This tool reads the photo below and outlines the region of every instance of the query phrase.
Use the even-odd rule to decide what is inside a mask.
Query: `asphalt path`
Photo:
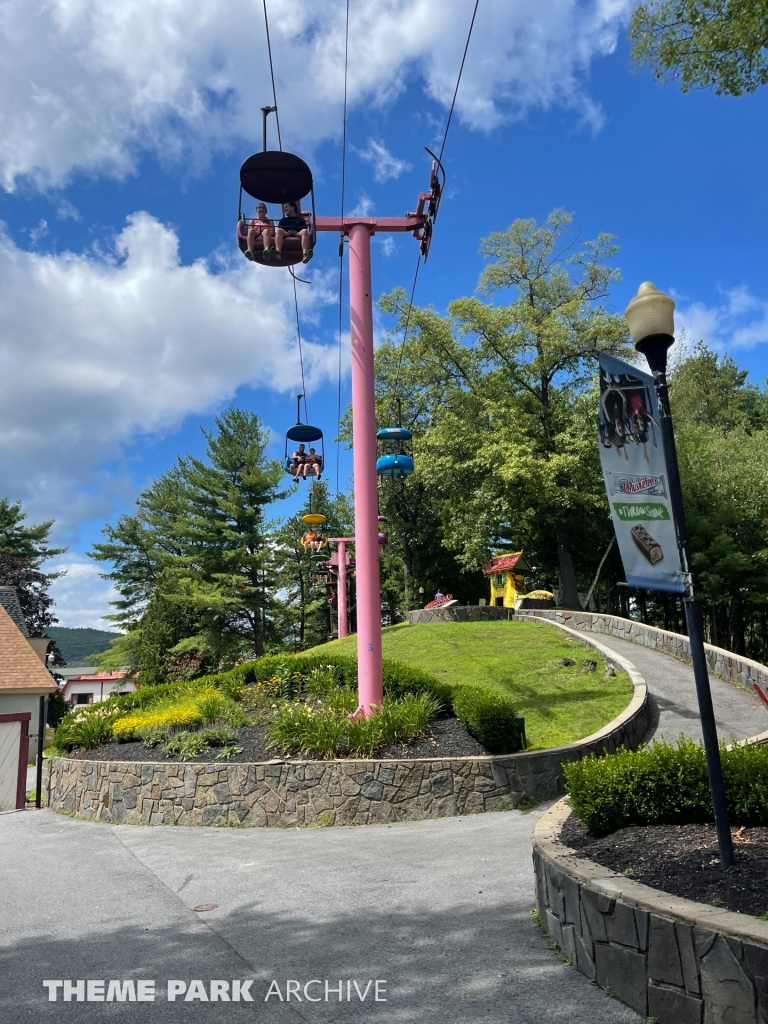
[[[675,742],[682,736],[700,741],[702,735],[692,667],[669,656],[637,644],[602,634],[589,634],[605,646],[631,661],[644,677],[648,686],[652,715],[652,725],[647,739]],[[753,691],[715,676],[709,676],[719,738],[726,742],[745,739],[768,730],[768,708]]]
[[[595,987],[553,951],[532,917],[531,833],[541,808],[531,813],[507,812],[388,825],[315,829],[231,829],[116,826],[74,820],[45,811],[0,815],[1,916],[0,1019],[6,1024],[121,1022],[322,1022],[411,1024],[638,1024],[640,1017]],[[43,980],[155,980],[156,1002],[66,1002],[48,1002]],[[252,980],[252,1002],[167,1001],[167,980],[202,981],[210,995],[210,980]],[[303,985],[320,980],[306,991],[321,1002],[285,1001],[288,979]],[[378,978],[380,1002],[374,1002],[374,985],[361,1003],[353,986],[347,1003],[347,981],[356,982],[361,993]],[[264,1002],[274,980],[284,999]],[[217,903],[217,910],[197,914],[192,907]]]
[[[229,829],[116,826],[80,821],[42,810],[0,814],[0,1019],[6,1024],[92,1024],[101,1021],[152,1024],[233,1021],[412,1024],[641,1024],[638,1015],[597,989],[553,951],[531,915],[534,888],[529,843],[542,806],[527,814],[518,811],[377,826],[297,829]],[[665,655],[602,635],[602,643],[633,661],[645,677],[655,706],[655,736],[699,735],[692,670]],[[768,712],[751,693],[720,680],[711,680],[720,734],[742,739],[768,728]],[[154,1002],[77,1001],[77,987],[71,1000],[50,1002],[43,981],[105,981],[104,995],[110,981],[155,981]],[[246,989],[253,1001],[167,1000],[169,979],[211,996],[211,981],[251,983]],[[216,909],[197,913],[193,907],[215,903]]]

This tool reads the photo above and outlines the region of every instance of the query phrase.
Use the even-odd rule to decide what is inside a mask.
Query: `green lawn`
[[[438,623],[414,626],[404,624],[383,629],[383,655],[426,670],[452,685],[469,685],[513,694],[521,715],[525,716],[528,744],[540,748],[565,744],[591,734],[616,717],[630,702],[633,690],[631,682],[625,672],[606,678],[604,660],[593,649],[545,624],[497,621],[469,623]],[[356,636],[351,636],[324,646],[349,653],[356,651]],[[586,659],[598,662],[596,671],[586,673],[584,663]],[[558,663],[564,658],[571,658],[577,663],[566,668]]]

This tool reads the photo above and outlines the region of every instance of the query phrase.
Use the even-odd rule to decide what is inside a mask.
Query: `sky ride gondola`
[[[398,398],[398,426],[381,428],[377,432],[377,440],[378,456],[376,464],[376,470],[380,483],[385,479],[398,480],[404,485],[405,478],[414,472],[412,434],[410,430],[402,426],[401,402]]]
[[[301,393],[297,398],[297,423],[286,431],[286,436],[284,458],[284,469],[297,480],[301,478],[307,480],[311,471],[319,481],[324,469],[324,444],[323,433],[321,429],[312,425],[301,422],[301,399],[305,396]],[[297,446],[295,450],[289,454],[289,442],[294,442]],[[320,452],[316,453],[314,445],[320,442]],[[314,458],[320,461],[307,463],[305,460]]]
[[[262,107],[264,150],[245,159],[240,169],[240,186],[238,210],[237,237],[238,248],[246,255],[250,252],[253,261],[265,266],[290,266],[307,261],[302,245],[301,230],[305,227],[310,254],[314,248],[316,240],[316,215],[312,173],[308,165],[298,156],[281,150],[271,151],[266,149],[266,116],[276,108]],[[262,231],[256,225],[256,221],[247,219],[242,210],[243,192],[265,204],[278,204],[281,210],[275,227],[286,233],[281,242],[280,260],[275,259],[275,229],[268,237],[271,241],[269,259],[264,257],[265,246]],[[301,211],[301,199],[311,195],[311,212]],[[283,208],[286,203],[296,204],[297,217]],[[253,229],[249,242],[249,228]]]
[[[301,516],[302,521],[308,528],[301,538],[302,545],[306,551],[316,555],[328,546],[328,539],[325,535],[323,528],[328,520],[324,514],[312,512],[312,500],[310,492],[309,505],[309,512]]]

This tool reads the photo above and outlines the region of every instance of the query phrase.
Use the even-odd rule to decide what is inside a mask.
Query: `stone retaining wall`
[[[479,621],[510,620],[515,618],[515,609],[487,605],[481,606],[476,605],[468,606],[454,605],[445,608],[412,610],[407,613],[408,622],[413,625],[452,621],[456,622]]]
[[[665,894],[580,857],[558,841],[560,830],[571,811],[566,801],[560,801],[541,818],[535,830],[533,848],[537,907],[543,927],[582,973],[645,1017],[666,1024],[762,1024],[768,1021],[768,922]]]
[[[563,793],[562,764],[595,753],[612,752],[621,746],[638,747],[648,730],[649,718],[646,683],[633,665],[603,646],[560,625],[563,631],[596,649],[609,662],[629,673],[635,691],[632,700],[623,713],[594,735],[565,746],[509,755],[445,759],[297,761],[274,761],[257,764],[147,763],[91,761],[56,757],[48,760],[48,807],[107,822],[144,824],[296,826],[306,824],[361,824],[492,811],[515,807],[525,798],[540,800]]]

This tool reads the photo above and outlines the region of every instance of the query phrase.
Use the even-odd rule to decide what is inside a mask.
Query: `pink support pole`
[[[347,575],[346,570],[347,566],[346,545],[346,541],[340,541],[338,544],[339,563],[338,568],[338,638],[347,637],[348,629],[347,596]]]
[[[358,696],[359,710],[368,715],[373,704],[380,705],[383,697],[380,589],[378,539],[378,507],[376,465],[376,423],[375,418],[373,328],[371,269],[371,234],[373,226],[356,223],[349,228],[352,383],[353,447],[357,601]]]

